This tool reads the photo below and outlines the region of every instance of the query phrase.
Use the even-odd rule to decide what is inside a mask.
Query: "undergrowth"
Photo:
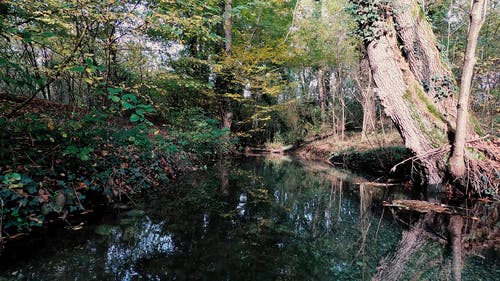
[[[95,112],[80,115],[40,113],[28,114],[12,119],[0,118],[0,202],[1,206],[0,223],[0,238],[19,232],[28,231],[34,227],[40,226],[53,219],[65,219],[71,215],[88,211],[95,204],[127,199],[129,194],[155,186],[166,185],[176,174],[200,165],[205,161],[216,156],[216,151],[227,150],[234,143],[228,138],[220,138],[228,133],[220,129],[216,121],[208,119],[200,113],[186,113],[186,118],[191,122],[185,122],[183,127],[172,125],[168,133],[146,122],[132,123],[127,120],[109,116],[103,113]]]

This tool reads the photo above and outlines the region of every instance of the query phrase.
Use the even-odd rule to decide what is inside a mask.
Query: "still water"
[[[420,194],[411,195],[404,187],[381,187],[364,185],[362,178],[315,163],[306,163],[275,158],[249,158],[222,164],[206,170],[190,174],[161,190],[147,192],[134,200],[134,209],[109,212],[89,221],[82,227],[60,228],[9,244],[1,258],[0,280],[298,280],[416,280],[500,280],[500,265],[497,251],[468,251],[459,243],[463,260],[457,268],[457,248],[452,246],[445,227],[422,230],[432,224],[447,225],[451,220],[441,217],[398,212],[382,206],[382,201],[400,198],[422,199]],[[486,206],[494,211],[498,213],[498,207]],[[462,241],[473,238],[464,234]],[[422,220],[433,221],[423,225]],[[472,225],[465,217],[465,224]]]

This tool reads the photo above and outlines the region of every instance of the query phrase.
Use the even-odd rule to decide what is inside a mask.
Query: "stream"
[[[383,207],[382,202],[394,199],[433,199],[402,186],[369,186],[362,184],[363,178],[322,164],[296,161],[286,158],[251,157],[235,160],[187,175],[164,188],[147,191],[133,198],[135,205],[132,209],[113,209],[73,227],[49,228],[8,243],[0,259],[0,280],[253,280],[460,280],[500,280],[500,255],[498,244],[476,243],[478,238],[486,238],[500,227],[498,220],[499,207],[491,203],[465,206],[472,212],[468,217],[460,218],[459,239],[452,239],[457,220],[441,214],[420,214]]]

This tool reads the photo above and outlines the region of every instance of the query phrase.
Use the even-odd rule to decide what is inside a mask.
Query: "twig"
[[[282,43],[285,43],[288,39],[288,38],[291,33],[293,28],[294,28],[296,17],[295,19],[297,11],[300,4],[300,1],[297,1],[292,14],[292,22],[284,39]]]
[[[422,154],[413,156],[402,161],[392,167],[390,171],[393,172],[395,172],[396,168],[401,165],[409,161],[413,161],[419,159],[423,159],[424,157],[428,157],[433,156],[447,151],[452,147],[448,144],[441,147],[430,150]]]
[[[379,239],[378,238],[378,235],[381,224],[384,214],[385,208],[382,208],[382,211],[381,216],[378,222],[376,231],[375,236],[375,240]]]
[[[81,209],[84,211],[86,211],[86,209],[84,208],[82,203],[79,198],[74,185],[73,183],[72,187],[74,195],[77,200],[79,204]]]

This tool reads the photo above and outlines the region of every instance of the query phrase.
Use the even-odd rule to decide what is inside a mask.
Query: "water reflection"
[[[138,211],[119,215],[96,228],[96,235],[91,231],[85,234],[85,240],[61,245],[48,238],[36,245],[41,250],[26,261],[2,265],[2,275],[18,280],[343,280],[459,280],[477,280],[475,272],[480,272],[482,280],[497,280],[500,275],[497,265],[464,257],[467,249],[474,248],[471,233],[484,235],[485,226],[492,223],[474,221],[429,213],[424,215],[387,210],[381,207],[381,201],[402,197],[404,193],[396,188],[365,184],[362,178],[315,163],[304,163],[267,159],[249,159],[237,162],[220,162],[215,169],[189,176],[163,191],[144,195],[142,199],[136,199]],[[498,210],[490,210],[489,220],[498,219]],[[64,239],[75,239],[73,233]],[[55,245],[60,245],[59,249],[51,250]]]
[[[164,233],[163,228],[163,223],[153,223],[149,217],[145,217],[141,222],[129,226],[124,229],[116,228],[112,230],[110,237],[109,245],[106,254],[105,269],[106,273],[112,274],[116,280],[122,280],[126,281],[131,280],[135,276],[139,275],[135,266],[140,260],[151,258],[160,254],[168,255],[174,252],[175,248],[171,234]]]
[[[489,205],[490,212],[481,212],[481,219],[479,219],[477,211],[468,209],[462,215],[430,212],[422,214],[417,214],[413,212],[398,212],[397,216],[408,215],[407,221],[413,221],[403,233],[399,243],[395,250],[382,260],[373,280],[489,280],[499,280],[500,274],[500,259],[481,256],[481,249],[493,250],[498,256],[498,216],[489,226],[484,227],[492,218],[491,214],[497,214],[499,205],[479,203],[474,206],[482,206]],[[486,232],[488,236],[474,237],[474,231],[478,224],[483,226],[482,230]],[[473,242],[469,245],[464,242],[469,240]]]

